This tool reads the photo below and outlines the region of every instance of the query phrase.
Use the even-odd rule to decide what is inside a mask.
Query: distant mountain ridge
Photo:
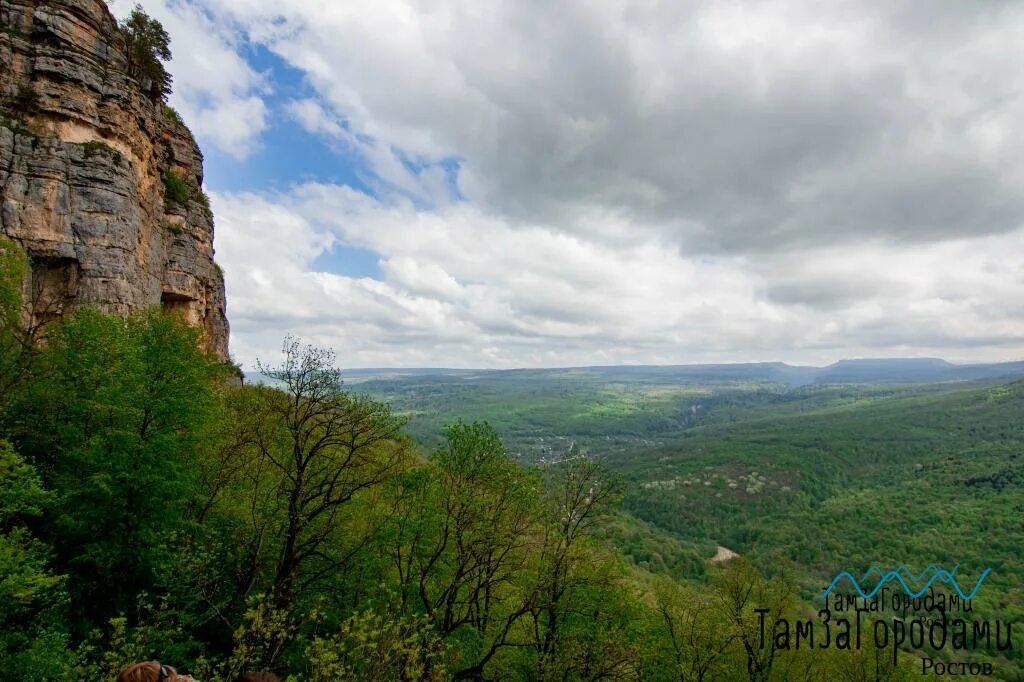
[[[641,377],[719,380],[723,379],[778,382],[794,387],[812,384],[878,383],[922,383],[1024,377],[1024,361],[993,363],[954,364],[940,358],[865,358],[861,359],[843,359],[826,366],[792,365],[782,362],[733,363],[677,365],[620,365],[553,368],[489,369],[422,368],[364,368],[343,370],[344,377],[354,383],[371,380],[435,376],[464,377],[507,375],[521,378],[525,375],[550,376],[559,374],[584,375],[602,375],[611,379]],[[247,375],[249,381],[261,381],[261,374],[251,373]]]

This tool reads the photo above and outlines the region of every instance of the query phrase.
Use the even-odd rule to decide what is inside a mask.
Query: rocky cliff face
[[[222,274],[213,259],[213,220],[202,190],[202,155],[190,133],[173,111],[143,94],[139,84],[128,76],[122,36],[103,0],[0,0],[0,234],[21,243],[33,259],[31,282],[26,283],[31,316],[40,321],[59,316],[77,305],[94,305],[115,315],[159,304],[201,328],[204,346],[226,360],[229,336]]]

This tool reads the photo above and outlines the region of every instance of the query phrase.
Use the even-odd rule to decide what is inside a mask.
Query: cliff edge
[[[222,359],[228,359],[228,333],[223,276],[213,257],[213,218],[202,187],[202,155],[192,135],[176,113],[129,75],[124,36],[103,0],[0,0],[0,234],[19,242],[33,259],[27,313],[38,323],[57,317],[79,305],[94,305],[108,313],[122,315],[158,304],[202,329],[202,344]]]

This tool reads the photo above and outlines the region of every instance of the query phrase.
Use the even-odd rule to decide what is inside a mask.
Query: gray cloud
[[[463,160],[463,190],[473,202],[526,223],[541,222],[593,238],[624,239],[622,232],[595,230],[593,217],[611,215],[637,233],[658,235],[690,251],[736,253],[859,240],[866,235],[913,243],[1010,231],[1024,224],[1024,103],[1021,99],[1024,9],[1019,3],[820,3],[807,0],[642,4],[571,1],[562,3],[502,2],[483,13],[466,3],[442,3],[431,9],[380,4],[354,12],[312,0],[296,0],[282,7],[242,0],[217,0],[222,10],[298,68],[305,70],[329,108],[381,142],[427,159],[454,156]]]
[[[285,330],[337,348],[346,364],[494,366],[752,360],[830,361],[842,356],[940,354],[962,359],[1009,359],[1024,351],[1024,207],[1024,5],[1018,2],[821,2],[802,0],[672,3],[512,0],[487,4],[453,0],[424,4],[398,0],[352,6],[320,0],[202,0],[202,25],[265,46],[307,77],[313,93],[288,107],[295,123],[362,157],[382,188],[374,198],[344,187],[307,183],[276,194],[217,195],[218,252],[226,262],[237,353],[245,360],[274,347]],[[381,254],[382,281],[313,272],[314,259],[336,240]],[[434,163],[457,158],[461,199],[451,196],[445,175]],[[429,170],[413,174],[402,161],[411,159]]]
[[[939,355],[968,359],[1017,358],[1024,343],[1022,264],[1003,256],[1024,250],[1024,232],[907,247],[870,240],[856,245],[815,247],[759,259],[744,255],[692,258],[653,242],[627,248],[564,235],[554,228],[529,227],[461,204],[429,212],[372,200],[341,186],[307,185],[276,195],[214,195],[220,253],[225,265],[237,353],[245,361],[276,347],[276,339],[288,330],[337,349],[346,365],[519,366],[786,359],[821,363],[851,355]],[[312,261],[336,238],[382,254],[384,281],[311,272]]]

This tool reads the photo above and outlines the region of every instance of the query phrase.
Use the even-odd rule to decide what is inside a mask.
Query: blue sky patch
[[[338,144],[325,144],[322,137],[306,130],[293,117],[287,109],[290,102],[316,96],[302,73],[263,46],[249,44],[249,49],[242,53],[252,68],[262,73],[272,90],[263,97],[268,110],[269,127],[260,135],[258,148],[245,159],[237,159],[211,145],[206,148],[205,163],[208,189],[221,192],[283,190],[302,182],[315,182],[346,185],[375,197],[373,173],[359,154]]]
[[[351,246],[338,242],[329,250],[322,252],[312,263],[310,267],[313,271],[330,273],[354,278],[367,277],[383,281],[383,273],[380,267],[380,255],[371,250]]]

